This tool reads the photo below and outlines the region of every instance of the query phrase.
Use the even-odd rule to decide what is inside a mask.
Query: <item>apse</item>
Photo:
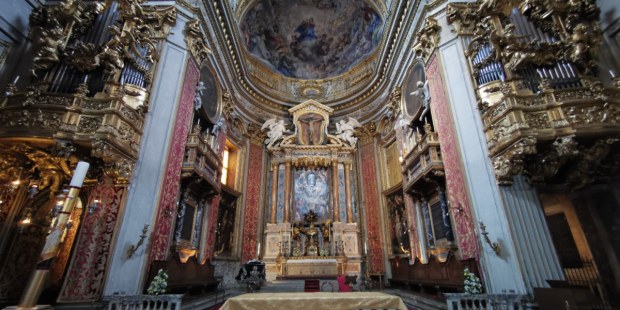
[[[378,13],[366,1],[352,0],[259,0],[249,9],[242,19],[240,27],[246,49],[253,56],[274,72],[289,77],[299,79],[322,79],[336,76],[345,72],[368,57],[375,49],[381,40],[384,22]]]

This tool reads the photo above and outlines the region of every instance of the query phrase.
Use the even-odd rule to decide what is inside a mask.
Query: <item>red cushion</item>
[[[347,285],[345,282],[345,277],[343,276],[339,276],[338,275],[337,280],[339,287],[339,291],[342,292],[351,292],[352,290],[351,286]]]

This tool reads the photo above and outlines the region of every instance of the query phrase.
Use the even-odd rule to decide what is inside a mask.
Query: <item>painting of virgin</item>
[[[306,170],[296,170],[294,180],[294,197],[295,201],[294,206],[294,221],[303,221],[304,215],[310,211],[314,211],[320,222],[329,218],[329,211],[328,207],[329,199],[328,175],[326,169],[311,169]]]

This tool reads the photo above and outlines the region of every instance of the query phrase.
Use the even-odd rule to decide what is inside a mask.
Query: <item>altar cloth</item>
[[[311,310],[333,310],[340,309],[344,310],[355,309],[392,309],[407,310],[407,309],[400,297],[378,292],[348,292],[336,293],[328,292],[306,293],[295,292],[297,293],[259,293],[245,294],[228,299],[219,310],[255,310],[278,309]]]

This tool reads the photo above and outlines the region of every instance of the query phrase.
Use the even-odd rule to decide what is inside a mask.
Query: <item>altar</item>
[[[315,293],[269,293],[247,294],[233,297],[227,300],[219,310],[263,309],[329,310],[336,309],[391,309],[408,310],[400,297],[392,295],[376,292],[344,292],[336,293],[319,292]]]
[[[289,277],[302,276],[300,277],[309,276],[333,276],[333,277],[344,274],[344,265],[346,262],[346,258],[339,257],[337,258],[318,259],[314,258],[288,259],[280,263],[280,267],[282,270],[281,274]]]
[[[338,120],[335,132],[329,133],[330,119],[333,109],[314,100],[308,100],[290,109],[293,120],[293,130],[289,130],[286,120],[269,119],[264,124],[261,130],[267,130],[266,145],[270,170],[266,186],[268,194],[264,208],[267,221],[261,242],[263,251],[259,254],[266,264],[267,280],[272,280],[279,276],[330,276],[359,274],[361,269],[360,233],[358,225],[359,215],[356,206],[355,168],[353,164],[357,140],[354,132],[359,123],[353,118]]]

